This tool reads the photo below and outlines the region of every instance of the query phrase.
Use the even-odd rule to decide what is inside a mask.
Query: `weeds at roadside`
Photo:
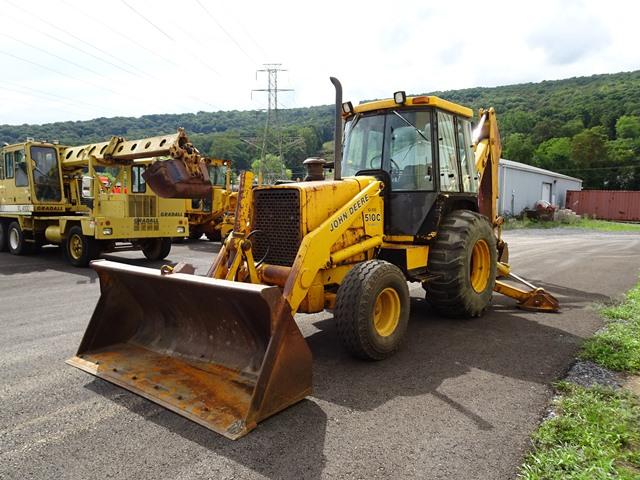
[[[553,404],[554,416],[543,422],[532,436],[533,447],[520,470],[520,477],[527,480],[616,479],[627,480],[640,479],[640,398],[630,391],[599,387],[587,388],[563,381],[555,385],[558,394]],[[628,373],[640,373],[640,282],[627,294],[622,304],[603,308],[600,313],[608,320],[606,327],[584,343],[580,357],[612,370]]]

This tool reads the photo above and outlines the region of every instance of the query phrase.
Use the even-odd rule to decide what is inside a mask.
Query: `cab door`
[[[4,164],[4,175],[5,179],[2,183],[4,187],[0,198],[3,198],[3,203],[10,205],[15,205],[18,210],[25,211],[32,211],[30,180],[30,176],[25,153],[25,149],[23,145],[6,147],[1,158]]]

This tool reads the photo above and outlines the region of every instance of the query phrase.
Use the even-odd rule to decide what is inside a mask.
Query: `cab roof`
[[[416,96],[410,97],[408,96],[404,104],[397,104],[394,99],[385,99],[362,103],[353,107],[354,113],[362,113],[380,110],[386,110],[403,107],[416,107],[433,106],[449,112],[469,118],[473,117],[473,110],[467,107],[462,106],[435,96]]]

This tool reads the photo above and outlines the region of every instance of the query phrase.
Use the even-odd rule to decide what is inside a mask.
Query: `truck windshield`
[[[343,176],[355,175],[359,170],[374,169],[383,169],[390,173],[392,189],[398,191],[434,190],[432,166],[433,157],[431,137],[431,110],[411,111],[405,110],[354,118],[347,123],[345,129],[346,136],[343,159]]]
[[[61,189],[57,154],[55,148],[49,147],[39,147],[31,146],[30,151],[33,169],[33,177],[35,189],[35,193],[37,200],[44,202],[51,201],[57,202],[61,200]]]
[[[219,166],[209,165],[209,173],[211,184],[215,186],[226,186],[226,166]]]

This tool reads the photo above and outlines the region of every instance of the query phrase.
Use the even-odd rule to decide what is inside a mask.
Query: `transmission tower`
[[[263,68],[256,70],[256,79],[260,73],[266,73],[267,79],[267,87],[262,89],[253,89],[252,92],[267,92],[268,99],[267,114],[265,124],[261,155],[261,161],[259,175],[259,182],[262,183],[262,167],[265,158],[267,143],[267,139],[271,130],[275,131],[277,142],[279,155],[282,160],[282,138],[278,116],[278,92],[293,91],[292,89],[278,87],[278,74],[287,70],[282,68],[280,63],[270,63],[268,64],[263,64]]]

